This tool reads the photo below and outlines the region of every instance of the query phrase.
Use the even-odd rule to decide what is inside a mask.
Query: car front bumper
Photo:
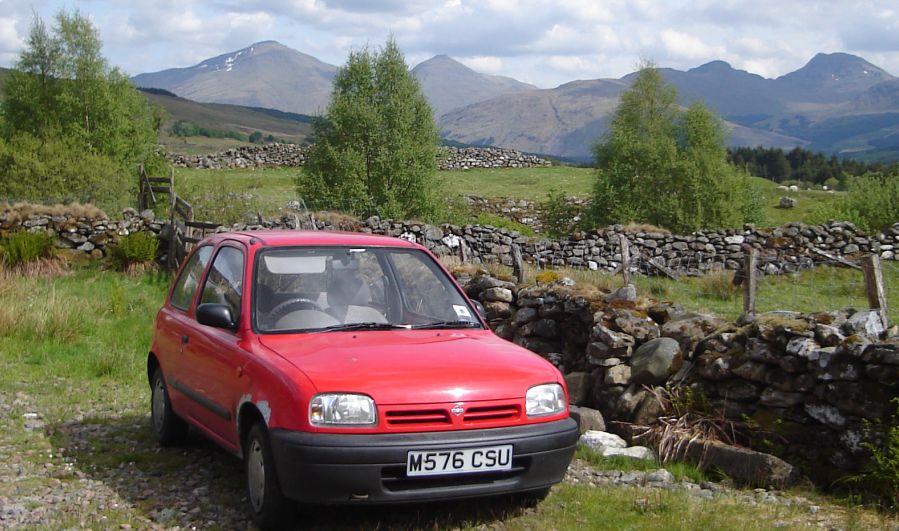
[[[579,434],[577,423],[572,417],[563,420],[513,427],[457,431],[364,435],[308,433],[274,429],[269,433],[281,490],[286,497],[308,503],[324,504],[363,503],[381,504],[451,499],[530,491],[546,488],[562,480],[574,453]],[[512,470],[505,471],[414,477],[406,477],[407,452],[414,450],[462,449],[507,444],[513,445]]]

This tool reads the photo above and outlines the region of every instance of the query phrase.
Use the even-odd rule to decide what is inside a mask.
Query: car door
[[[202,325],[194,319],[190,324],[189,337],[182,354],[183,370],[179,379],[181,390],[193,400],[192,415],[196,421],[208,430],[209,434],[227,446],[236,448],[237,443],[235,411],[243,389],[240,381],[245,360],[245,354],[240,346],[240,334],[237,326],[231,329]],[[245,251],[238,242],[225,242],[219,246],[203,281],[197,304],[223,304],[229,308],[236,325],[245,317],[241,313],[245,282]]]
[[[191,255],[174,283],[167,303],[159,313],[154,348],[161,364],[163,374],[170,392],[170,397],[174,410],[184,417],[192,417],[191,408],[192,404],[178,389],[177,383],[184,368],[182,361],[183,350],[192,328],[193,314],[193,307],[203,274],[212,256],[213,246],[207,245],[197,248]]]

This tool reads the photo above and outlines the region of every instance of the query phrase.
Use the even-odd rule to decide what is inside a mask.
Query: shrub
[[[867,439],[863,446],[872,453],[872,458],[865,472],[851,479],[865,489],[868,495],[872,496],[884,506],[888,508],[899,509],[899,398],[893,400],[898,410],[892,415],[890,424],[884,427],[882,423],[870,424],[866,425]]]
[[[111,248],[111,257],[117,268],[123,271],[135,264],[144,264],[153,263],[157,257],[158,247],[158,239],[152,234],[148,232],[143,231],[131,233],[119,239],[118,243]]]
[[[3,261],[9,266],[15,266],[36,261],[41,258],[48,258],[52,255],[54,239],[50,233],[43,231],[39,232],[18,232],[14,233],[10,236],[1,244]]]
[[[829,213],[831,218],[851,221],[864,231],[871,233],[888,227],[899,220],[899,175],[887,175],[879,173],[869,173],[858,177],[851,178],[848,182],[848,192],[833,208]]]
[[[547,199],[538,205],[539,215],[545,232],[552,237],[558,238],[570,234],[575,228],[580,216],[580,212],[578,207],[569,203],[563,193],[554,189],[550,189],[547,193]]]

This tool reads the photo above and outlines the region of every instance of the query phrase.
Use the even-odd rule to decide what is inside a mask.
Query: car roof
[[[360,233],[333,231],[275,230],[256,230],[252,231],[222,232],[204,238],[199,244],[214,244],[227,239],[240,241],[248,245],[260,245],[264,247],[295,246],[325,246],[332,245],[370,247],[391,247],[410,248],[419,246],[403,239],[393,237]]]

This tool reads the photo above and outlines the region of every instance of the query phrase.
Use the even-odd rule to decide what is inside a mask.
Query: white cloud
[[[618,77],[631,71],[641,57],[653,59],[660,65],[684,70],[714,59],[724,59],[736,67],[773,78],[802,66],[818,51],[843,51],[860,55],[891,72],[899,74],[899,13],[894,0],[685,0],[672,1],[648,0],[405,0],[155,0],[151,3],[120,0],[90,0],[75,3],[98,24],[109,60],[133,73],[194,64],[202,59],[236,50],[259,40],[273,39],[333,64],[341,64],[349,51],[366,45],[379,46],[392,32],[410,62],[420,61],[441,53],[450,55],[481,71],[515,77],[547,88],[574,79]],[[33,9],[49,21],[60,7],[72,7],[72,0],[0,0],[0,62],[9,65],[27,33]]]

